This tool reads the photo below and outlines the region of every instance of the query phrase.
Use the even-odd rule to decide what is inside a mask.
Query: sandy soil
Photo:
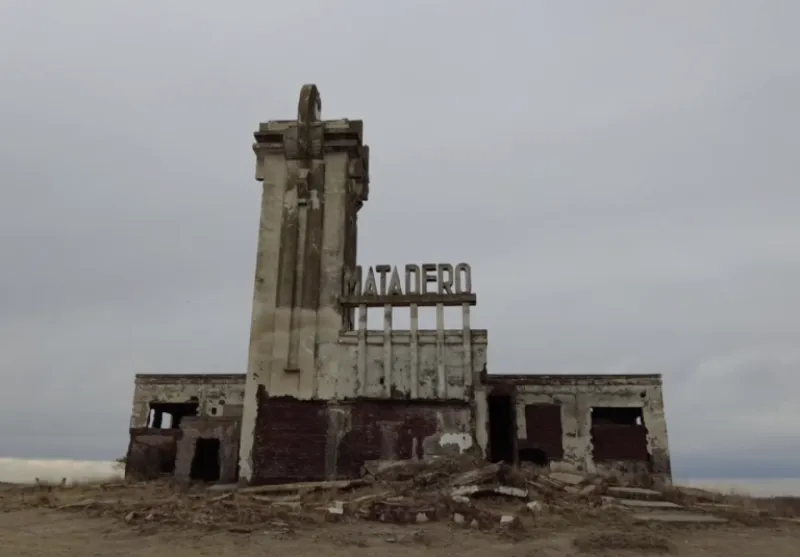
[[[489,553],[498,557],[563,557],[589,554],[614,556],[664,554],[691,557],[725,556],[730,557],[796,556],[800,542],[800,527],[792,526],[776,529],[733,527],[692,529],[682,528],[656,532],[644,529],[623,534],[622,545],[630,547],[632,540],[645,540],[643,549],[619,550],[613,536],[601,536],[593,541],[591,525],[566,531],[551,530],[527,532],[512,539],[506,536],[454,528],[444,524],[429,524],[411,527],[359,522],[352,524],[325,524],[294,532],[262,530],[246,533],[216,532],[182,528],[169,528],[154,524],[149,527],[134,527],[119,520],[105,517],[88,517],[82,514],[46,509],[28,509],[0,513],[0,546],[6,555],[38,557],[84,556],[121,557],[168,555],[175,557],[232,554],[242,557],[277,555],[286,557],[320,555],[351,557],[369,556],[388,557],[441,556],[482,557]],[[654,537],[659,543],[649,543]],[[665,539],[669,545],[662,548]]]

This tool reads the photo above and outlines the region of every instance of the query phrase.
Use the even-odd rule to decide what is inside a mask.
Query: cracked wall
[[[671,470],[661,377],[657,375],[577,376],[496,376],[488,378],[477,396],[484,399],[495,388],[510,389],[516,408],[517,448],[528,449],[542,447],[544,441],[553,437],[550,431],[555,426],[544,409],[555,404],[559,410],[562,444],[560,453],[549,448],[550,468],[554,470],[574,471],[618,476],[624,481],[640,484],[667,485],[671,483]],[[642,424],[595,423],[593,432],[592,408],[640,409],[642,418]],[[594,446],[593,441],[602,442],[602,448]],[[482,439],[485,449],[489,439]],[[488,419],[484,411],[480,419]],[[636,445],[641,442],[641,449]]]
[[[241,416],[244,399],[245,381],[245,374],[188,375],[169,375],[137,374],[135,380],[135,386],[130,424],[129,428],[147,428],[150,403],[185,403],[195,399],[199,404],[197,414],[201,416],[214,416],[218,417]]]

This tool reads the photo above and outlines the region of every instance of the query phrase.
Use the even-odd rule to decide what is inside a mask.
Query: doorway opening
[[[194,456],[191,464],[190,479],[206,482],[214,482],[219,480],[220,476],[220,440],[211,438],[200,438],[196,440]]]
[[[514,457],[514,440],[516,435],[515,426],[513,397],[509,394],[493,394],[488,396],[489,442],[489,457],[492,462],[500,462],[513,463]]]

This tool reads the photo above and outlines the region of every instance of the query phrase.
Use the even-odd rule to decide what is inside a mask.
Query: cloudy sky
[[[228,373],[245,371],[260,192],[254,177],[252,134],[259,122],[294,117],[299,86],[310,81],[320,85],[324,117],[362,118],[371,152],[371,196],[361,215],[359,256],[362,264],[468,260],[479,297],[474,326],[490,329],[490,371],[497,373],[663,373],[675,472],[682,476],[789,476],[800,470],[800,187],[800,34],[800,3],[793,1],[504,1],[358,0],[254,1],[0,0],[0,379],[0,456],[114,459],[125,452],[134,373]]]

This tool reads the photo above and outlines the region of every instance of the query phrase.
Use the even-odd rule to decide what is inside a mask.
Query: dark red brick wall
[[[340,403],[259,396],[259,408],[254,435],[252,484],[276,483],[282,481],[311,481],[335,477],[342,478],[359,477],[364,461],[382,459],[405,459],[422,456],[423,440],[436,434],[439,426],[438,413],[452,411],[455,415],[469,416],[469,404],[457,402],[424,403],[388,400],[358,400]]]
[[[530,404],[525,407],[526,430],[527,438],[524,443],[519,443],[520,447],[526,449],[535,448],[544,451],[550,460],[558,460],[563,458],[563,432],[561,416],[561,406],[557,404]]]
[[[650,456],[647,450],[647,430],[644,425],[594,424],[591,430],[593,449],[593,457],[595,461],[612,460],[628,460],[645,461],[649,460]]]
[[[337,474],[343,477],[357,477],[364,462],[370,460],[386,459],[399,460],[423,457],[423,439],[436,435],[438,428],[438,414],[443,411],[457,413],[469,409],[469,405],[452,402],[426,403],[403,401],[379,400],[372,401],[362,400],[351,403],[350,429],[344,436],[339,444],[337,458]]]
[[[287,397],[268,398],[261,387],[258,394],[258,410],[255,427],[252,454],[253,468],[251,480],[252,484],[318,480],[325,478],[325,460],[328,422],[327,407],[325,401],[301,401]]]

